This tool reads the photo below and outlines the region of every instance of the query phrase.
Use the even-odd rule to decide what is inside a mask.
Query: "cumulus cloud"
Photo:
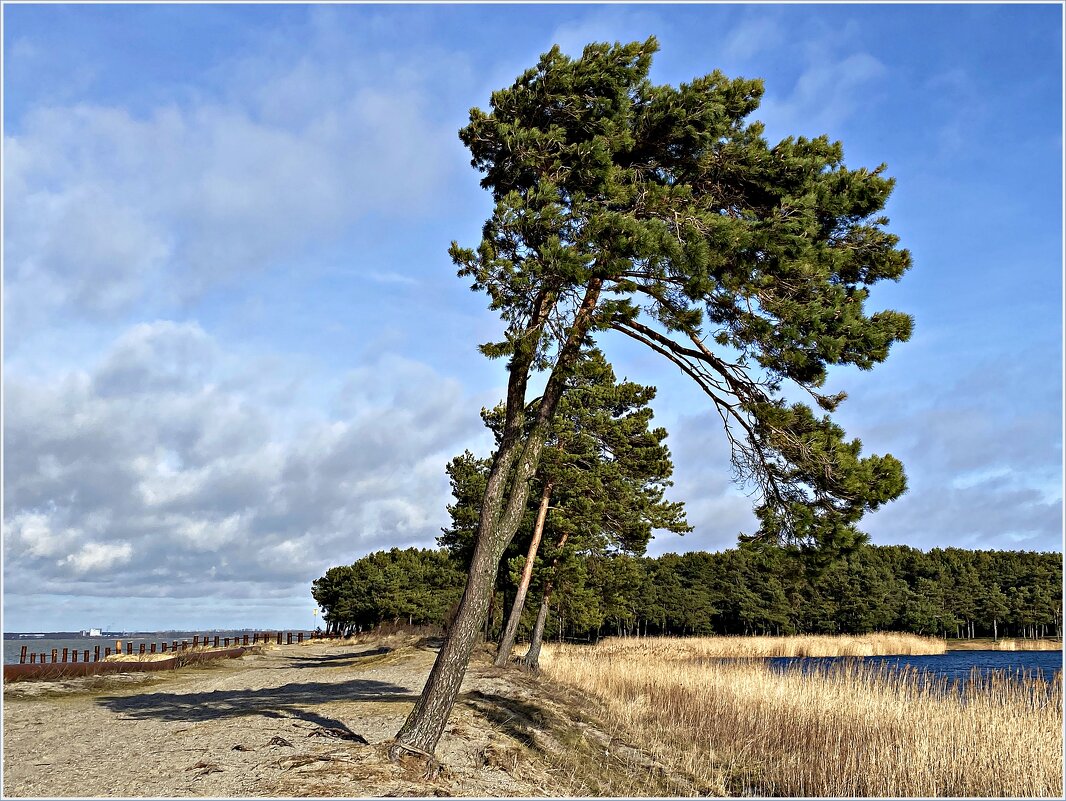
[[[127,396],[144,393],[190,390],[204,383],[211,371],[214,359],[214,344],[198,324],[160,321],[136,325],[121,335],[108,355],[93,374],[93,390],[100,396]]]
[[[861,115],[864,108],[873,106],[877,101],[877,81],[887,74],[887,69],[878,59],[868,53],[860,51],[837,57],[822,55],[816,56],[802,72],[788,94],[780,94],[775,90],[769,91],[756,116],[773,129],[809,136],[816,136],[828,132],[831,137],[839,135],[840,125],[853,116]]]
[[[9,593],[74,591],[85,595],[110,594],[117,585],[149,595],[188,597],[224,595],[228,583],[250,583],[264,589],[305,585],[328,567],[382,546],[431,545],[446,517],[448,487],[445,462],[483,433],[476,405],[457,382],[420,363],[386,354],[347,377],[329,414],[288,427],[275,419],[276,410],[257,402],[258,386],[227,381],[227,355],[197,324],[162,321],[130,327],[91,367],[46,378],[7,378],[5,566]]]
[[[1062,499],[1050,496],[1038,488],[1021,486],[1005,478],[992,479],[969,486],[953,486],[940,476],[926,474],[916,487],[901,500],[887,506],[872,516],[866,527],[876,543],[903,543],[925,549],[948,546],[965,548],[1048,551],[1061,546],[1056,538],[1062,527]]]
[[[75,574],[84,574],[93,571],[105,571],[129,561],[133,552],[130,543],[104,543],[90,542],[84,544],[74,553],[68,555],[58,563],[60,567],[68,566]]]
[[[834,417],[863,444],[864,453],[892,454],[903,461],[908,477],[908,492],[865,518],[859,526],[878,544],[904,544],[924,549],[950,546],[980,549],[1060,550],[1063,519],[1061,484],[1062,433],[1056,371],[1046,371],[1051,353],[989,355],[971,368],[945,372],[942,364],[924,365],[920,354],[904,349],[871,374],[857,371],[829,378],[831,389],[846,389],[850,396]],[[648,549],[652,553],[735,547],[738,532],[751,533],[758,524],[751,512],[753,498],[733,483],[729,465],[729,450],[717,415],[709,413],[682,415],[667,425],[675,465],[673,497],[684,500],[693,532],[682,537],[661,533]],[[661,389],[660,398],[680,391],[680,385]],[[1009,399],[994,387],[1013,387]]]
[[[721,59],[742,61],[758,54],[777,49],[787,40],[787,29],[781,18],[769,13],[762,7],[755,12],[748,10],[736,25],[732,26],[725,37],[719,53]]]
[[[573,57],[579,57],[585,46],[592,42],[643,41],[652,32],[662,37],[664,28],[670,28],[668,21],[649,7],[604,5],[590,8],[586,14],[556,26],[543,47],[544,51],[557,44],[563,52]]]
[[[666,443],[671,450],[675,467],[673,478],[674,486],[668,493],[668,499],[685,501],[687,519],[695,530],[682,536],[659,531],[649,547],[649,554],[702,550],[715,551],[736,547],[738,533],[752,533],[758,525],[752,510],[752,499],[746,495],[744,489],[734,484],[730,466],[730,449],[719,418],[713,411],[683,416],[668,427],[670,435]]]
[[[255,61],[256,86],[246,86],[252,65],[242,62],[231,66],[238,91],[221,98],[200,92],[193,101],[165,103],[139,113],[94,102],[34,106],[5,137],[5,258],[8,305],[20,324],[58,311],[106,318],[145,303],[185,301],[235,276],[272,267],[311,243],[328,238],[363,216],[416,213],[451,168],[461,164],[451,125],[432,118],[427,73],[407,74],[382,83],[380,73],[358,69],[359,59],[331,52],[308,56],[294,63]]]
[[[918,354],[905,349],[883,366],[881,378],[856,380],[840,416],[848,432],[861,438],[867,451],[889,452],[901,459],[908,473],[908,493],[870,516],[863,525],[877,543],[904,543],[920,548],[947,547],[1058,550],[1062,533],[1060,375],[1046,366],[1058,356],[1035,346],[1025,354],[992,352],[967,368],[958,364],[948,371],[942,363],[924,364]]]

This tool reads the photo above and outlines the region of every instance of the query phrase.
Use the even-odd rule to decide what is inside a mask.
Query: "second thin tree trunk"
[[[554,587],[553,579],[559,560],[559,552],[566,543],[569,535],[565,532],[556,545],[557,554],[552,562],[550,577],[545,583],[541,605],[530,643],[529,649],[521,661],[525,667],[534,670],[539,670],[539,656],[547,617],[549,610],[549,603]]]
[[[525,563],[507,623],[500,641],[494,663],[498,667],[507,663],[517,635],[517,631],[531,579],[535,558],[539,549],[553,486],[549,481],[544,486],[532,536]]]
[[[524,666],[534,671],[539,669],[539,657],[544,630],[549,609],[549,603],[553,587],[550,579],[545,585],[544,593],[528,651],[521,661]]]

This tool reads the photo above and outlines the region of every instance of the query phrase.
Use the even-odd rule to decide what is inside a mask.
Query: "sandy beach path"
[[[4,788],[5,796],[162,796],[379,795],[542,795],[550,791],[491,764],[493,730],[478,719],[477,704],[458,707],[437,756],[449,767],[440,780],[430,785],[384,759],[384,742],[393,736],[422,688],[435,654],[431,643],[348,645],[321,643],[276,647],[265,652],[166,673],[125,674],[120,678],[18,683],[5,686],[3,720]],[[463,688],[486,678],[474,670]]]

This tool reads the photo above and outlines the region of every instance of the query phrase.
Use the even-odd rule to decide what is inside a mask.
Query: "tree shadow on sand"
[[[368,650],[316,656],[289,656],[288,663],[285,668],[295,668],[302,669],[320,667],[341,667],[358,665],[362,661],[377,656],[382,656],[393,651],[390,647],[382,646]]]
[[[471,690],[462,696],[465,705],[481,716],[501,732],[535,750],[543,750],[533,735],[533,730],[545,732],[551,729],[551,715],[543,708],[534,704],[500,695]]]
[[[97,703],[128,719],[199,722],[255,715],[273,718],[294,718],[327,728],[349,730],[342,722],[323,716],[305,707],[335,701],[412,702],[418,697],[406,688],[391,683],[367,679],[355,679],[336,683],[320,682],[294,683],[256,690],[223,690],[200,693],[144,693],[131,696],[109,696],[98,699]]]

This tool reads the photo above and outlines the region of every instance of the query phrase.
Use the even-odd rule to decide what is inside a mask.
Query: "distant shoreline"
[[[208,633],[212,634],[237,633],[257,633],[279,631],[300,631],[309,632],[314,630],[309,628],[265,627],[267,628],[196,628],[153,630],[140,630],[132,631],[126,630],[104,631],[97,635],[89,634],[79,630],[75,631],[3,631],[3,640],[34,639],[95,639],[121,637],[126,638],[159,637],[185,634],[190,635]]]

